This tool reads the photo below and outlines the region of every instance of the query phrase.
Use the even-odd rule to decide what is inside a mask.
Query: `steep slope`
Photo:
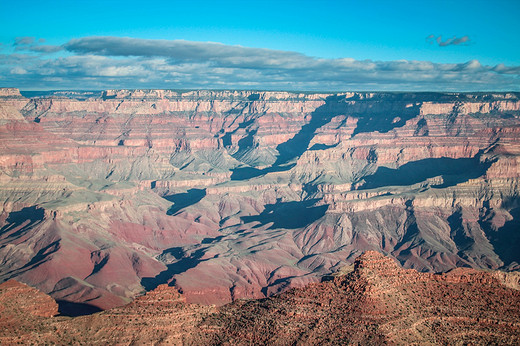
[[[6,324],[4,316],[0,322],[0,344],[7,344],[49,344],[49,343],[62,345],[71,344],[161,344],[174,345],[182,344],[193,334],[197,325],[207,316],[213,312],[214,308],[206,306],[187,305],[184,298],[174,289],[166,287],[159,287],[155,290],[123,307],[91,315],[72,318],[58,316],[53,318],[33,318],[29,315],[18,313],[21,308],[15,308],[13,304],[5,306],[1,316],[7,315],[9,319]],[[24,308],[27,304],[34,305],[40,302],[30,302],[35,294],[34,292],[19,291],[16,303],[21,303]],[[0,286],[0,300],[7,300],[9,291],[5,287],[5,283]],[[57,309],[57,304],[49,297],[38,291],[38,294],[53,302]]]
[[[61,93],[26,99],[14,89],[1,89],[0,106],[0,281],[13,278],[35,286],[59,300],[62,311],[70,302],[83,303],[87,310],[123,305],[145,291],[167,283],[182,291],[189,302],[220,304],[244,297],[263,297],[312,282],[349,263],[364,250],[382,250],[407,267],[425,271],[444,271],[457,267],[519,269],[519,204],[520,102],[517,94],[367,93],[322,94],[238,91],[111,90],[99,94]]]
[[[217,314],[204,321],[202,331],[193,341],[197,344],[303,344],[452,344],[457,343],[480,344],[517,344],[520,340],[518,316],[520,312],[520,292],[506,287],[490,274],[469,269],[458,269],[446,274],[430,274],[400,269],[395,261],[376,252],[369,251],[356,259],[352,273],[340,276],[331,281],[291,290],[273,298],[256,301],[238,302],[222,307]]]
[[[40,334],[45,338],[52,334],[46,325],[48,318],[58,314],[58,304],[49,296],[31,287],[13,280],[10,280],[0,284],[0,344],[13,344],[22,341],[21,335],[26,335],[25,340],[29,340],[31,334]]]
[[[211,345],[216,344],[379,344],[518,344],[520,338],[518,316],[520,312],[520,291],[507,286],[499,279],[508,276],[518,285],[519,277],[511,274],[478,271],[467,268],[460,268],[445,274],[420,273],[400,268],[394,260],[375,252],[368,251],[356,259],[352,266],[328,281],[290,290],[280,295],[260,300],[239,301],[217,308],[184,303],[185,299],[172,287],[161,286],[125,306],[87,316],[73,318],[51,317],[34,320],[29,330],[12,325],[9,329],[0,327],[0,343],[22,342],[64,344],[76,343],[97,344],[183,344]],[[0,300],[4,298],[4,283],[0,288]],[[22,303],[25,296],[21,291],[18,300]]]

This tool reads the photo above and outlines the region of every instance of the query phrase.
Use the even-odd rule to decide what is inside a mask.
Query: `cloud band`
[[[0,55],[0,84],[7,86],[50,88],[100,89],[109,88],[195,88],[311,90],[321,91],[340,90],[498,90],[519,90],[520,67],[514,66],[486,66],[475,60],[457,64],[443,64],[426,61],[413,61],[409,60],[389,61],[357,60],[348,58],[334,59],[317,58],[295,52],[227,45],[219,43],[176,40],[155,40],[115,37],[86,37],[72,40],[61,46],[48,46],[38,45],[30,46],[29,50],[40,53],[49,53],[64,50],[69,56],[53,57],[31,53],[23,54]],[[461,44],[469,41],[463,38],[451,40],[449,44]]]

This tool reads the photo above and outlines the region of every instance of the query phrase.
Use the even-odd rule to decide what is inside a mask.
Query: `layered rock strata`
[[[220,304],[244,297],[260,298],[312,282],[349,263],[364,250],[382,250],[407,267],[425,271],[445,271],[458,267],[518,270],[519,204],[520,102],[516,93],[489,94],[427,93],[361,93],[321,94],[239,91],[112,90],[99,93],[55,93],[26,99],[15,89],[0,90],[0,280],[16,279],[31,284],[62,302],[77,302],[103,309],[127,303],[137,295],[165,283],[176,287],[191,302]]]

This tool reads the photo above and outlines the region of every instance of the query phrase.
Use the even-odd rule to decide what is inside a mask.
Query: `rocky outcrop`
[[[182,345],[194,333],[199,323],[214,311],[213,307],[206,306],[188,305],[183,298],[175,289],[165,286],[161,286],[153,291],[120,308],[116,308],[105,312],[72,318],[58,316],[53,318],[28,319],[26,315],[18,314],[19,309],[10,304],[3,306],[0,333],[0,343],[5,344],[27,343],[64,345],[69,344],[151,344]],[[33,296],[26,290],[17,292],[17,303],[24,307],[28,305],[35,306],[43,301],[33,301]],[[0,301],[10,298],[9,292],[0,286]],[[50,297],[44,295],[45,299],[58,306]],[[11,319],[6,323],[7,315]],[[40,309],[45,308],[43,304]]]
[[[518,270],[519,206],[520,101],[515,93],[356,93],[322,94],[277,92],[232,91],[109,90],[100,93],[58,92],[28,99],[11,90],[1,90],[0,105],[0,281],[14,278],[32,285],[60,300],[89,304],[102,309],[120,305],[164,283],[180,289],[189,302],[221,304],[241,298],[264,297],[319,280],[321,276],[352,262],[363,250],[383,250],[406,267],[433,272],[461,267]]]
[[[14,280],[8,280],[0,285],[0,344],[14,344],[22,341],[29,342],[31,339],[31,333],[41,333],[45,335],[51,334],[44,324],[46,320],[58,314],[58,304],[49,296],[33,288]],[[26,335],[22,339],[21,335]]]
[[[0,124],[3,124],[9,121],[15,120],[20,121],[24,121],[24,118],[20,112],[21,109],[26,105],[28,100],[23,97],[20,93],[18,89],[14,88],[0,88]]]
[[[221,308],[220,312],[205,321],[201,332],[194,337],[195,343],[216,344],[223,341],[233,344],[275,344],[279,343],[304,344],[387,344],[438,344],[464,342],[481,344],[490,343],[516,343],[520,338],[517,330],[518,322],[515,317],[518,312],[519,292],[501,285],[491,274],[467,269],[462,269],[446,274],[432,274],[400,269],[394,260],[374,252],[367,252],[355,260],[353,272],[337,277],[331,281],[291,290],[279,296],[258,301],[238,302]]]
[[[8,280],[0,285],[0,296],[2,300],[0,305],[4,311],[15,311],[20,314],[18,317],[26,317],[30,316],[39,317],[51,317],[58,314],[58,306],[54,300],[48,296],[31,287],[13,280]],[[1,314],[5,319],[6,315]]]
[[[520,338],[518,316],[520,312],[520,291],[502,284],[494,272],[485,272],[467,268],[460,268],[444,274],[420,273],[414,270],[400,268],[395,260],[373,251],[367,251],[356,259],[353,264],[321,282],[290,290],[270,298],[255,300],[241,300],[217,308],[186,303],[186,299],[172,287],[161,285],[127,305],[95,314],[73,318],[58,317],[34,320],[31,329],[20,328],[16,319],[9,328],[0,329],[1,343],[30,342],[38,344],[101,344],[190,344],[199,345],[234,344],[238,345],[255,344],[454,344],[458,343],[479,344],[518,344]],[[23,306],[27,292],[19,292],[17,299]],[[12,306],[7,306],[3,312],[11,315]],[[5,291],[0,290],[0,300],[4,299]],[[22,321],[24,316],[16,316]]]
[[[0,88],[0,97],[14,98],[18,97],[22,97],[22,95],[20,93],[19,89],[15,88]]]

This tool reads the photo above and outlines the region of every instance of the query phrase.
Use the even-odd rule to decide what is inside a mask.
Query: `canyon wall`
[[[86,316],[70,317],[56,316],[56,302],[43,293],[12,280],[0,285],[0,344],[54,344],[59,345],[82,344],[95,345],[99,344],[210,345],[292,344],[298,345],[377,344],[425,344],[429,345],[466,343],[471,344],[518,344],[520,340],[518,316],[520,312],[520,291],[504,284],[496,275],[513,277],[512,273],[481,271],[461,267],[444,274],[420,273],[412,269],[401,269],[393,259],[372,251],[367,251],[356,259],[352,265],[321,282],[289,290],[279,295],[259,300],[241,300],[219,307],[185,303],[185,298],[173,287],[162,285],[124,306]]]
[[[263,297],[312,282],[352,262],[364,250],[378,250],[398,260],[402,266],[428,272],[446,271],[458,267],[519,270],[519,248],[520,101],[517,93],[349,93],[331,94],[237,91],[110,90],[98,93],[58,92],[27,99],[13,88],[0,90],[0,282],[15,278],[52,295],[61,305],[73,302],[103,309],[124,304],[135,297],[164,283],[179,289],[189,302],[220,304],[244,297]]]

